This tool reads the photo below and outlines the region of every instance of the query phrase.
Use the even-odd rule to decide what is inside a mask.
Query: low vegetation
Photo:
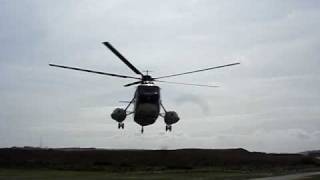
[[[166,179],[196,179],[201,176],[201,179],[223,179],[227,177],[229,179],[246,179],[256,177],[261,177],[298,172],[317,170],[320,168],[318,160],[310,156],[298,154],[272,154],[256,152],[250,152],[243,149],[227,149],[223,150],[207,149],[156,150],[115,150],[93,149],[80,149],[76,148],[58,149],[18,148],[6,148],[0,150],[0,179],[22,179],[18,176],[29,177],[29,179],[56,179],[71,179],[71,177],[79,179]]]

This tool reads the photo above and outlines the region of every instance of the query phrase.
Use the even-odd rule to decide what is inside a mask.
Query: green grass
[[[80,180],[88,180],[86,179],[95,180],[100,180],[104,179],[113,180],[124,180],[128,179],[135,180],[191,180],[220,180],[224,179],[233,180],[249,179],[250,178],[270,176],[270,173],[259,173],[255,174],[244,172],[234,171],[226,172],[204,171],[169,171],[147,172],[141,172],[119,173],[115,173],[100,171],[69,171],[47,170],[28,170],[6,169],[0,169],[0,180],[26,180],[24,179],[33,180],[65,180],[69,179]]]

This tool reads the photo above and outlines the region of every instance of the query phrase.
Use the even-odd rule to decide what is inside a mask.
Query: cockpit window
[[[139,85],[138,90],[140,94],[152,94],[150,93],[155,94],[159,94],[159,87],[155,86],[140,86]]]
[[[141,103],[157,103],[159,101],[160,97],[160,91],[159,87],[155,86],[139,86],[138,89],[138,93],[139,99]]]

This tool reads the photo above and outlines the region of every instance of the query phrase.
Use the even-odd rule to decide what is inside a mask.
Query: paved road
[[[306,178],[310,176],[316,175],[320,175],[320,172],[312,172],[310,173],[305,173],[297,174],[282,176],[274,177],[262,178],[250,179],[253,180],[298,180],[302,178]]]

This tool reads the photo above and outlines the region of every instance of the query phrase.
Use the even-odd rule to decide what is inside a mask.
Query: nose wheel
[[[145,133],[144,132],[144,127],[142,125],[141,130],[141,134]]]
[[[166,125],[166,133],[167,131],[171,132],[172,130],[172,126],[170,125]]]
[[[118,123],[118,129],[124,129],[124,123]]]

